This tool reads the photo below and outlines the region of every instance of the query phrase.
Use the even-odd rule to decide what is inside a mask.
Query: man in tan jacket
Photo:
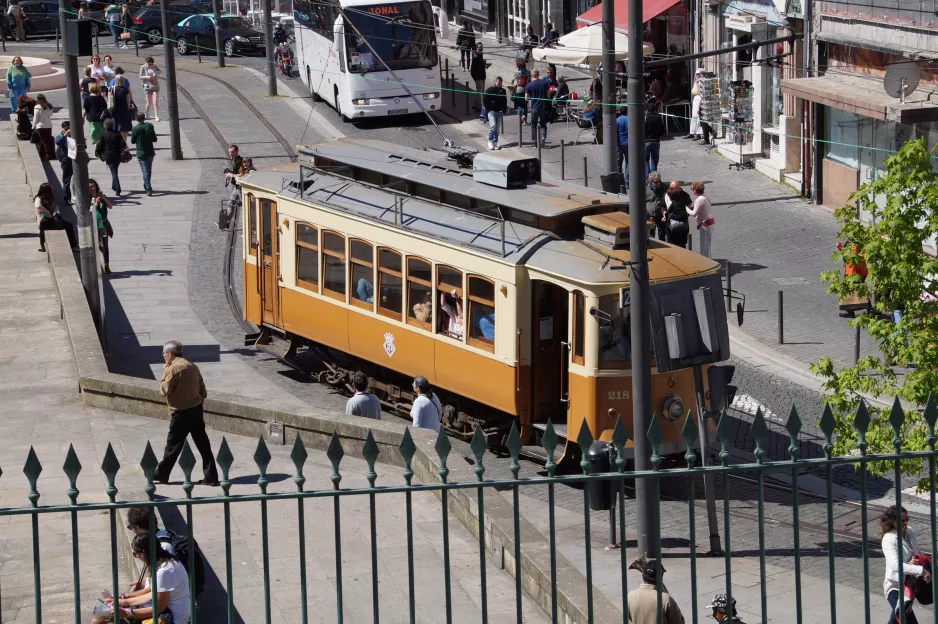
[[[630,569],[637,569],[642,573],[643,584],[628,593],[627,604],[629,619],[633,624],[658,624],[658,562],[654,559],[648,559],[644,556],[631,564]],[[662,624],[684,624],[685,620],[677,604],[665,590],[662,582],[661,593],[662,613],[663,617]],[[662,576],[665,570],[662,564],[660,569]]]
[[[190,433],[194,443],[202,458],[204,478],[198,483],[218,486],[218,474],[210,442],[205,430],[202,404],[208,394],[198,367],[182,357],[183,347],[179,341],[169,340],[163,347],[162,353],[164,360],[163,376],[160,382],[160,392],[166,398],[171,414],[170,426],[163,458],[158,465],[154,479],[156,482],[167,483],[187,437]]]

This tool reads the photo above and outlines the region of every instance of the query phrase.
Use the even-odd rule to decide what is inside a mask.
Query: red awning
[[[643,23],[646,23],[681,2],[681,0],[643,0]],[[628,31],[628,0],[614,0],[615,24],[616,28]],[[578,28],[602,21],[602,5],[598,4],[576,18]]]

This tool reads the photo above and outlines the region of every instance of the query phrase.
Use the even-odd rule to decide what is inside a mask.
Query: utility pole
[[[180,141],[179,119],[174,52],[174,43],[170,34],[172,32],[169,17],[170,13],[168,4],[168,0],[160,0],[160,6],[162,21],[164,56],[164,65],[167,75],[167,89],[168,111],[170,127],[170,134],[171,154],[173,160],[182,160],[183,156]]]
[[[217,63],[217,67],[221,68],[225,68],[225,60],[223,46],[222,35],[219,27],[220,23],[221,7],[220,9],[221,0],[212,0],[215,31],[215,42]]]
[[[603,69],[601,78],[603,85],[603,114],[602,118],[604,139],[603,158],[603,171],[607,174],[617,171],[618,154],[616,126],[616,100],[617,90],[615,86],[615,36],[614,7],[613,0],[602,0],[602,22],[603,26],[602,59]],[[641,43],[641,34],[637,36]],[[630,42],[632,37],[630,29]]]
[[[268,95],[272,97],[277,96],[277,92],[276,73],[273,36],[271,0],[262,0],[264,4],[264,18],[265,22],[264,27],[267,64]]]
[[[644,164],[643,39],[643,13],[642,0],[628,0],[629,25],[627,78],[629,137],[629,160],[630,186],[629,190],[630,232],[630,288],[632,324],[631,337],[633,363],[632,372],[633,424],[635,470],[642,471],[651,470],[650,449],[646,436],[652,415],[650,387],[651,383],[650,299],[647,248],[647,212],[645,203]],[[637,523],[638,552],[656,556],[654,504],[657,489],[652,479],[636,479]],[[615,136],[607,136],[606,141],[612,142]]]
[[[94,239],[93,221],[95,217],[91,211],[89,188],[88,156],[84,133],[78,76],[78,56],[68,53],[73,50],[70,45],[77,47],[78,41],[70,42],[67,38],[67,16],[72,10],[69,0],[59,0],[59,11],[60,29],[63,34],[65,53],[63,57],[65,69],[67,104],[69,113],[70,133],[76,145],[76,153],[73,164],[73,196],[75,200],[74,207],[77,219],[82,284],[86,293],[94,319],[100,319],[101,302],[99,296],[97,260],[97,246]]]
[[[808,139],[815,136],[816,127],[808,124],[808,116],[813,122],[815,109],[815,104],[804,99],[802,114],[802,135],[805,139],[805,145],[803,149],[803,163],[802,180],[810,180],[809,184],[804,184],[804,194],[816,198],[816,180],[809,166],[813,167],[817,155],[812,148],[814,143]],[[813,2],[804,2],[803,34],[803,77],[807,78],[812,75],[813,65],[812,33],[813,29]]]

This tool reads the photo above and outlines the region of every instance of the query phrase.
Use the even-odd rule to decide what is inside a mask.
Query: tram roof
[[[625,209],[627,201],[616,195],[555,181],[530,184],[522,188],[502,188],[474,180],[472,169],[461,169],[441,151],[416,149],[371,139],[342,138],[338,140],[307,145],[299,149],[301,156],[318,156],[352,166],[473,198],[481,202],[502,206],[516,212],[526,213],[543,218],[554,218],[577,212],[600,212]]]
[[[395,224],[395,196],[402,199],[401,228],[462,247],[492,255],[509,264],[520,264],[537,239],[552,238],[551,234],[540,229],[508,221],[504,222],[505,237],[504,244],[506,255],[502,259],[501,219],[478,212],[461,210],[420,198],[403,195],[319,171],[304,177],[305,191],[301,199],[299,166],[293,162],[251,172],[242,181],[242,185],[277,191],[280,196],[291,200],[315,204],[391,226]]]

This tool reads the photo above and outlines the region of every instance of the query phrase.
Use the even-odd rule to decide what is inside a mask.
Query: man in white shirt
[[[414,402],[411,412],[411,418],[415,427],[439,431],[442,412],[440,400],[431,389],[428,379],[422,376],[416,376],[413,383],[413,389],[417,397]]]

